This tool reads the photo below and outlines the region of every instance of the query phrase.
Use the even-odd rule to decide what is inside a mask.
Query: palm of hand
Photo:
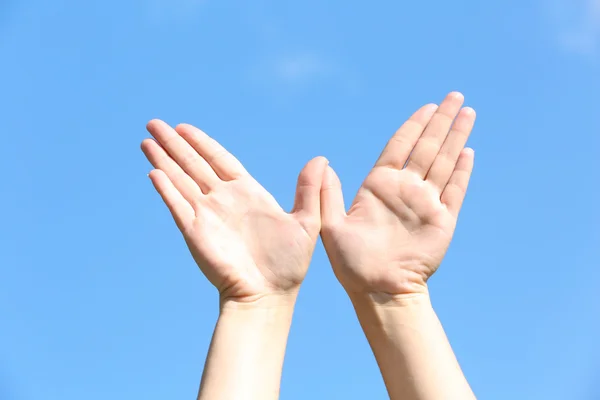
[[[451,94],[432,117],[433,110],[423,107],[398,132],[385,149],[379,161],[363,183],[348,213],[344,216],[339,210],[343,208],[339,183],[332,170],[328,170],[325,185],[330,184],[323,193],[323,240],[337,277],[347,291],[404,295],[426,291],[426,281],[438,268],[451,241],[472,165],[472,151],[463,150],[474,121],[474,113],[469,108],[460,113],[454,124],[452,131],[448,134],[450,126],[462,104],[462,99]]]
[[[284,212],[272,196],[248,174],[240,163],[220,145],[201,131],[189,125],[180,125],[173,129],[163,122],[156,120],[149,123],[148,129],[158,141],[146,140],[142,143],[142,150],[156,169],[149,174],[155,187],[169,208],[196,262],[212,284],[216,286],[222,298],[238,301],[252,301],[270,294],[287,294],[296,291],[305,276],[320,228],[319,190],[327,161],[323,158],[317,158],[308,163],[299,176],[295,205],[292,213]]]
[[[219,290],[224,296],[232,298],[249,298],[272,292],[284,292],[299,286],[305,276],[315,243],[317,228],[309,233],[295,217],[284,212],[268,192],[249,176],[232,182],[227,182],[208,196],[189,229],[184,234],[192,255],[206,276]]]
[[[409,171],[404,170],[400,171],[382,167],[373,170],[360,189],[350,210],[344,225],[333,233],[333,239],[338,245],[339,260],[333,264],[340,267],[338,275],[344,286],[353,291],[362,291],[366,287],[371,291],[399,294],[409,293],[424,286],[427,279],[435,272],[441,261],[451,240],[456,220],[441,202],[434,188]]]

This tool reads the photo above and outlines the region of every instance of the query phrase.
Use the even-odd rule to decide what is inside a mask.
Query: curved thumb
[[[328,164],[328,160],[323,157],[316,157],[307,163],[300,173],[298,179],[296,191],[294,207],[292,213],[297,214],[303,221],[311,221],[320,225],[320,192],[325,170]]]
[[[323,225],[334,226],[345,217],[345,209],[341,181],[333,169],[328,165],[324,173],[320,196],[321,198],[321,216]]]

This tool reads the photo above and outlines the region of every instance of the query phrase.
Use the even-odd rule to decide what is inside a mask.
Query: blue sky
[[[286,208],[291,209],[297,172],[312,156],[326,155],[341,177],[348,204],[390,135],[421,104],[440,101],[450,90],[461,90],[479,117],[470,145],[476,149],[475,171],[453,245],[431,284],[432,299],[471,385],[481,399],[600,399],[600,348],[599,187],[600,2],[596,0],[542,0],[397,2],[176,0],[116,1],[3,1],[0,5],[0,104],[2,111],[2,185],[0,206],[0,398],[9,400],[48,399],[181,399],[194,397],[218,309],[216,293],[196,268],[167,212],[145,174],[151,169],[138,148],[150,118],[195,124],[223,143]],[[281,399],[384,399],[386,391],[350,304],[331,271],[320,243],[298,302],[283,375]]]

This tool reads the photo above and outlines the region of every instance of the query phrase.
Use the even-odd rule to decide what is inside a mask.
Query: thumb
[[[321,216],[323,225],[331,226],[335,225],[341,221],[345,215],[345,209],[341,181],[333,169],[328,165],[326,168],[322,183],[320,196],[321,200]]]
[[[323,157],[316,157],[307,163],[300,173],[298,179],[294,206],[292,213],[297,215],[300,219],[301,223],[308,223],[312,226],[316,224],[320,226],[320,192],[325,170],[328,164],[328,160]]]

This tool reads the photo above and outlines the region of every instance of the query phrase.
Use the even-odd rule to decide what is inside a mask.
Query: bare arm
[[[419,400],[424,399],[471,399],[475,398],[462,372],[442,327],[432,307],[428,295],[418,296],[400,299],[380,299],[376,301],[369,297],[354,298],[353,303],[360,322],[376,358],[391,399]]]
[[[292,318],[295,296],[291,296],[287,299],[263,299],[251,304],[227,303],[222,305],[207,359],[198,397],[199,400],[226,399],[270,400],[279,398],[279,387],[288,335]]]
[[[174,129],[162,121],[154,120],[147,125],[155,140],[147,139],[142,144],[142,149],[154,167],[149,176],[171,213],[200,269],[219,292],[221,308],[205,367],[198,398],[204,400],[277,399],[284,356],[296,296],[307,271],[320,229],[320,190],[327,159],[317,158],[308,163],[299,175],[294,208],[290,213],[284,211],[270,194],[250,176],[238,160],[214,140],[198,129],[189,125],[179,125]]]

